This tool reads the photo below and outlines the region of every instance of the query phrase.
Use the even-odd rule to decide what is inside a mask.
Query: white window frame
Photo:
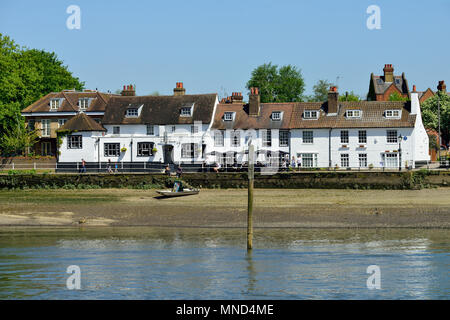
[[[58,109],[60,105],[60,99],[51,99],[50,102],[50,111],[53,111],[58,110]]]
[[[234,112],[225,112],[223,118],[224,121],[233,121],[234,117]]]
[[[344,154],[340,154],[340,164],[342,168],[349,168],[350,166],[350,158],[348,153],[342,153]]]
[[[217,147],[223,147],[224,145],[224,136],[225,130],[215,130],[214,133],[214,146]]]
[[[289,130],[279,130],[279,146],[282,147],[287,147],[289,146],[290,134]],[[282,137],[282,133],[284,136],[284,134],[287,136]]]
[[[366,168],[368,167],[367,162],[368,164],[367,159],[367,153],[359,153],[358,155],[359,167],[362,168]]]
[[[296,158],[300,158],[300,163],[302,168],[313,168],[318,166],[318,154],[316,153],[298,153]]]
[[[302,143],[305,144],[313,144],[314,142],[314,131],[310,130],[303,130],[302,133]],[[308,137],[309,133],[311,133],[310,136],[309,135]]]
[[[120,143],[104,143],[104,157],[116,157],[120,156]]]
[[[386,143],[389,144],[397,144],[398,142],[398,131],[396,130],[387,130],[386,133]]]
[[[67,149],[82,149],[82,135],[68,135],[67,138]]]
[[[199,145],[198,143],[184,143],[182,144],[181,145],[181,158],[190,159],[194,159],[198,157],[198,153]]]
[[[240,147],[240,142],[241,138],[240,131],[238,130],[234,130],[230,132],[230,141],[231,147]]]
[[[137,118],[139,116],[139,112],[138,108],[130,108],[126,110],[126,117],[131,118]]]
[[[384,153],[384,167],[387,168],[398,168],[398,164],[399,158],[398,153]],[[391,160],[388,160],[389,159]]]
[[[51,134],[51,120],[49,119],[42,119],[41,122],[41,136],[44,137],[49,137]]]
[[[303,119],[310,120],[317,120],[319,117],[319,110],[305,110],[303,113]]]
[[[191,134],[197,134],[199,133],[199,129],[197,125],[192,125],[191,128]]]
[[[397,109],[393,109],[391,110],[386,110],[385,112],[385,116],[386,118],[397,119],[401,118],[401,110]]]
[[[340,143],[343,144],[349,144],[349,130],[341,130],[340,133]]]
[[[78,102],[79,108],[81,110],[86,110],[88,108],[89,104],[89,99],[87,98],[80,98]]]
[[[149,136],[154,136],[155,134],[154,125],[147,125],[146,128],[146,134]]]
[[[272,121],[281,121],[282,119],[282,112],[280,111],[273,111],[271,117]]]
[[[261,129],[262,145],[264,147],[271,147],[272,145],[272,134],[271,129]]]
[[[141,141],[143,142],[137,142],[137,156],[140,157],[144,157],[153,156],[153,152],[154,142]]]
[[[67,119],[58,119],[58,126],[59,128],[63,126],[67,121]]]
[[[120,133],[120,126],[113,126],[113,134],[115,135],[119,135]]]
[[[185,117],[191,117],[192,115],[192,107],[182,107],[180,111],[180,116]]]
[[[346,113],[346,117],[349,118],[361,118],[362,112],[361,110],[356,109],[354,110],[347,110]]]
[[[358,143],[361,144],[367,144],[367,130],[359,130],[358,133]]]

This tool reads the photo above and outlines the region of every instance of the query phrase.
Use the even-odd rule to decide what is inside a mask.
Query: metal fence
[[[86,163],[85,170],[82,167],[81,162],[61,163],[44,163],[40,162],[26,163],[16,163],[12,162],[0,165],[0,171],[7,172],[11,170],[16,171],[28,171],[32,170],[41,171],[46,171],[60,173],[75,173],[79,172],[104,173],[165,173],[166,164],[160,163],[141,162],[93,163]],[[269,167],[259,164],[255,165],[255,172],[265,172],[269,173],[284,172],[324,171],[388,171],[390,172],[399,171],[399,167],[384,167],[380,168],[358,167],[294,167]],[[180,163],[183,172],[247,172],[248,168],[245,164],[223,165],[218,168],[214,165],[207,165],[200,163]],[[404,167],[400,169],[403,171],[423,169],[434,170],[450,170],[450,160],[443,160],[439,162],[428,162],[414,169]],[[178,164],[170,164],[169,168],[171,172],[175,172],[178,168]]]

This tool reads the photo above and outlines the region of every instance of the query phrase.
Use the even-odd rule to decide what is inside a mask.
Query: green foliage
[[[307,96],[307,100],[311,102],[318,102],[327,101],[328,99],[328,92],[330,88],[333,84],[327,80],[320,80],[313,86],[313,90],[314,94],[311,96]]]
[[[438,129],[438,100],[440,103],[441,130],[442,138],[446,141],[448,141],[450,137],[450,96],[442,92],[438,92],[437,94],[423,102],[421,106],[423,122],[425,127],[433,129],[437,131]]]
[[[407,101],[410,100],[406,97],[401,96],[398,92],[396,92],[392,93],[389,97],[389,101]]]
[[[34,175],[36,174],[36,170],[34,169],[30,169],[32,170],[10,170],[8,171],[8,175]]]
[[[23,154],[27,154],[27,150],[35,144],[38,139],[38,135],[37,130],[28,130],[24,127],[22,122],[16,128],[3,134],[3,135],[0,139],[0,144],[2,147],[3,153],[7,155]]]
[[[18,127],[23,127],[24,120],[20,113],[22,109],[28,106],[50,92],[55,92],[67,89],[73,89],[82,90],[84,87],[84,83],[79,81],[57,57],[55,53],[41,50],[20,47],[9,37],[0,33],[0,136],[12,132],[16,132]],[[4,149],[2,145],[0,141],[0,149]]]
[[[352,90],[349,94],[349,92],[344,93],[346,94],[344,95],[339,96],[339,101],[360,101],[361,99],[361,97],[353,92]]]
[[[429,149],[432,150],[438,151],[439,150],[439,146],[437,137],[436,136],[432,134],[428,134],[429,142]]]
[[[302,101],[302,97],[304,90],[304,80],[300,70],[297,67],[290,65],[279,67],[270,63],[259,66],[252,71],[251,79],[247,83],[247,88],[255,87],[259,88],[261,103],[275,102],[287,102]]]

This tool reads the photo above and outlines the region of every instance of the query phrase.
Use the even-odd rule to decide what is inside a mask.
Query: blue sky
[[[419,90],[429,88],[436,89],[438,80],[450,81],[450,67],[449,62],[450,0],[415,1],[411,0],[332,0],[312,1],[236,0],[144,1],[130,0],[122,1],[84,0],[0,1],[0,32],[8,35],[21,45],[56,52],[73,73],[86,83],[86,88],[115,91],[125,84],[137,84],[137,94],[143,95],[158,91],[162,94],[171,94],[176,82],[182,81],[188,93],[228,93],[241,90],[246,96],[245,85],[255,67],[266,62],[282,65],[291,64],[301,69],[306,83],[306,93],[311,93],[313,85],[321,78],[335,82],[339,75],[339,92],[352,91],[363,96],[367,93],[370,73],[381,74],[385,63],[393,64],[397,75],[404,71],[411,87],[415,83]],[[70,5],[78,5],[81,10],[81,30],[69,30],[66,26],[67,15],[66,8]],[[366,26],[367,15],[366,10],[369,5],[378,5],[381,10],[381,30],[369,30]]]

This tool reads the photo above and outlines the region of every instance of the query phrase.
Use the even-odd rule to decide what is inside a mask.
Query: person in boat
[[[176,172],[177,178],[180,178],[183,172],[182,168],[181,167],[181,163],[178,167]]]
[[[165,174],[169,176],[170,176],[170,168],[168,164],[167,164],[165,168]]]

